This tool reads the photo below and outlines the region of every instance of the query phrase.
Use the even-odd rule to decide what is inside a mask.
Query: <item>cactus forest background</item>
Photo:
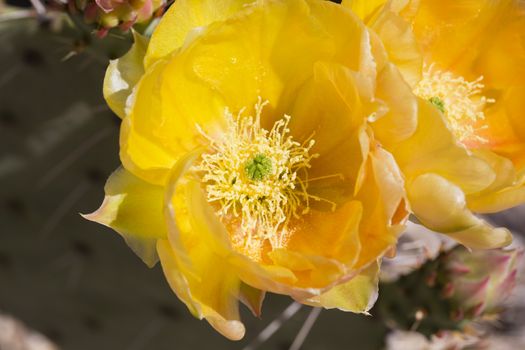
[[[78,350],[107,349],[141,350],[146,349],[244,349],[250,344],[256,346],[254,339],[291,304],[290,298],[269,294],[263,310],[263,319],[256,319],[243,310],[248,333],[242,342],[233,343],[223,338],[204,322],[194,319],[170,290],[158,266],[149,270],[111,230],[84,220],[77,213],[86,213],[97,207],[103,195],[103,182],[118,165],[118,135],[119,121],[107,108],[102,97],[102,80],[108,58],[116,57],[126,50],[130,42],[127,36],[112,35],[106,40],[98,40],[88,32],[57,27],[53,20],[40,21],[34,18],[14,19],[2,13],[0,17],[0,322],[0,343],[9,328],[5,323],[13,317],[50,340],[57,348]],[[383,348],[387,330],[379,316],[368,317],[335,311],[321,311],[302,349],[347,349],[374,350]],[[288,349],[298,333],[311,312],[311,308],[303,307],[277,330],[260,349]],[[522,312],[513,308],[496,327],[496,337],[523,337],[520,326],[525,320],[518,319]],[[519,208],[490,218],[522,235],[525,209]],[[17,3],[28,10],[29,3]]]

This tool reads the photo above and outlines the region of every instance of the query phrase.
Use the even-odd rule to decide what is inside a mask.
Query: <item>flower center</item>
[[[202,160],[195,168],[202,175],[202,180],[205,185],[208,201],[216,206],[218,214],[225,223],[234,228],[231,240],[236,247],[256,253],[267,240],[273,248],[283,247],[287,239],[287,225],[290,219],[309,212],[309,200],[322,200],[307,193],[307,172],[311,165],[311,161],[318,154],[309,154],[315,142],[310,138],[302,144],[296,141],[289,134],[288,125],[291,117],[286,115],[275,123],[270,131],[261,128],[261,114],[265,104],[259,100],[255,107],[255,116],[243,116],[244,110],[234,117],[230,111],[225,111],[227,129],[220,139],[214,139],[199,129],[208,142],[210,151],[202,155]]]
[[[450,72],[445,72],[435,69],[434,65],[425,66],[422,79],[415,88],[414,93],[420,97],[428,100],[445,115],[448,125],[459,141],[464,144],[471,143],[486,143],[487,141],[478,132],[484,128],[479,126],[480,121],[485,119],[484,110],[487,104],[496,102],[492,99],[488,99],[480,94],[484,90],[483,76],[473,81],[467,81],[462,76],[457,76]]]
[[[263,154],[258,154],[246,164],[245,169],[247,176],[253,181],[262,181],[265,177],[271,173],[272,166],[272,162],[270,158]]]
[[[439,98],[434,96],[434,97],[429,98],[429,102],[430,102],[442,113],[446,113],[446,111],[444,101]]]

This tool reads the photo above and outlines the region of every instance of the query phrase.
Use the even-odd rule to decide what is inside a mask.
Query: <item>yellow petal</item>
[[[130,98],[134,88],[144,73],[143,61],[148,43],[148,39],[133,30],[134,43],[131,49],[125,55],[118,59],[111,60],[106,71],[103,86],[103,94],[110,108],[121,118],[125,117],[131,103]]]
[[[405,197],[403,181],[398,168],[391,155],[380,149],[376,149],[371,152],[366,169],[366,176],[362,187],[355,198],[363,204],[363,215],[359,229],[360,241],[363,247],[356,267],[361,268],[369,264],[384,254],[395,245],[398,236],[402,231],[408,216]]]
[[[478,150],[477,154],[481,156],[490,164],[498,176],[490,188],[480,193],[472,195],[468,197],[468,205],[471,210],[480,213],[493,213],[508,209],[521,204],[525,203],[525,176],[517,174],[511,161],[506,158],[497,155],[489,151],[484,151]]]
[[[380,11],[383,6],[387,3],[387,0],[342,0],[342,6],[349,8],[355,13],[363,20],[366,22],[372,17]]]
[[[139,179],[123,168],[119,168],[111,175],[106,184],[105,189],[106,196],[102,205],[97,211],[84,216],[86,219],[100,223],[116,230],[126,241],[130,247],[147,265],[152,266],[157,262],[156,244],[157,240],[167,237],[167,230],[163,214],[163,205],[164,191],[162,187],[149,184]]]
[[[510,6],[507,12],[499,21],[489,29],[491,35],[485,35],[482,47],[478,52],[479,56],[475,62],[473,69],[475,73],[484,77],[484,82],[488,87],[493,88],[504,89],[510,86],[521,85],[525,80],[525,47],[523,43],[525,40],[525,19],[523,15],[523,10],[519,10],[518,6],[524,6],[516,4],[514,6]]]
[[[285,249],[276,249],[269,253],[269,255],[276,265],[285,267],[293,271],[297,279],[294,282],[294,286],[301,288],[322,289],[340,279],[344,275],[345,269],[341,263],[334,259],[328,258],[318,255],[309,256]]]
[[[290,122],[290,129],[295,138],[301,141],[311,137],[312,130],[316,130],[313,152],[318,153],[323,156],[329,156],[340,147],[341,142],[363,125],[367,116],[367,108],[362,100],[364,92],[360,90],[361,86],[357,80],[360,79],[351,69],[339,64],[324,62],[318,62],[313,67],[313,77],[302,87],[297,96],[291,113],[293,117]],[[348,147],[344,152],[352,152]]]
[[[472,249],[488,249],[501,248],[507,246],[512,243],[512,235],[510,231],[505,228],[495,228],[484,222],[464,230],[446,234],[447,235],[464,245]]]
[[[289,108],[296,95],[298,89],[312,76],[314,63],[325,61],[336,61],[356,71],[361,70],[373,71],[373,60],[371,56],[366,28],[352,15],[341,10],[339,5],[323,1],[307,2],[303,0],[292,0],[285,2],[257,2],[241,15],[233,17],[223,23],[212,25],[189,45],[174,56],[166,74],[170,76],[170,82],[167,88],[170,97],[183,96],[171,103],[178,109],[185,108],[182,118],[194,118],[194,109],[190,110],[191,114],[184,112],[193,105],[201,106],[200,101],[207,100],[211,90],[216,92],[223,107],[228,106],[235,114],[242,108],[253,106],[259,97],[268,100],[273,110],[271,115],[264,117],[263,126],[268,128],[285,113],[290,113]],[[188,103],[189,99],[196,103]],[[297,56],[298,52],[305,53]]]
[[[507,88],[503,96],[501,96],[494,107],[489,110],[486,116],[488,147],[495,152],[508,158],[513,161],[518,170],[525,168],[525,121],[523,117],[523,111],[525,107],[525,78],[520,86],[514,86]]]
[[[294,285],[297,279],[292,272],[283,267],[261,264],[239,254],[232,250],[227,231],[207,201],[200,184],[192,176],[184,176],[199,152],[195,152],[182,158],[172,172],[166,197],[166,214],[168,222],[169,251],[165,261],[165,250],[159,253],[163,265],[176,266],[172,268],[163,267],[166,275],[177,294],[199,318],[205,318],[220,332],[234,340],[245,331],[239,327],[237,305],[232,302],[244,297],[240,294],[241,281],[255,288],[300,297],[310,296],[319,292],[311,288],[303,289]]]
[[[168,282],[171,288],[180,300],[185,303],[189,310],[195,317],[202,318],[203,314],[202,308],[200,304],[192,295],[189,283],[183,272],[181,265],[173,251],[172,247],[167,239],[162,239],[157,242],[157,248],[165,278]]]
[[[239,320],[238,305],[236,296],[239,288],[239,282],[238,277],[229,273],[229,266],[208,250],[202,249],[200,259],[197,263],[199,270],[198,278],[191,276],[181,264],[169,242],[165,240],[158,240],[158,250],[164,274],[171,287],[177,295],[188,307],[191,312],[198,318],[204,318],[219,332],[231,340],[239,340],[243,338],[245,331],[243,324]]]
[[[525,76],[522,82],[521,81],[522,86],[514,86],[508,89],[505,98],[506,109],[510,123],[517,136],[521,141],[522,144],[525,143],[525,122],[523,118],[523,111],[525,108]],[[525,62],[525,56],[524,59],[522,62]]]
[[[385,102],[389,109],[386,114],[382,116],[372,124],[374,134],[381,142],[387,148],[392,144],[399,142],[408,138],[416,131],[417,126],[418,106],[418,99],[413,95],[412,90],[404,81],[400,73],[394,65],[389,62],[380,73],[378,77],[376,96]]]
[[[234,15],[241,10],[248,4],[255,0],[177,0],[164,15],[162,20],[155,30],[152,36],[145,60],[146,69],[155,61],[172,53],[184,44],[190,34],[198,35],[199,31],[203,31],[205,27],[214,22],[219,21],[223,21]]]
[[[341,65],[324,63],[315,64],[313,78],[305,84],[298,94],[291,113],[292,117],[289,127],[294,138],[301,142],[310,137],[315,129],[315,144],[311,152],[321,155],[317,158],[312,160],[312,167],[309,171],[309,178],[333,177],[324,181],[315,181],[310,184],[311,193],[320,197],[339,203],[353,194],[355,185],[359,186],[358,178],[364,161],[368,154],[368,145],[369,139],[364,126],[367,110],[361,101],[361,93],[358,81],[361,77],[356,77],[351,70]],[[345,158],[350,158],[351,162],[341,162]]]
[[[244,304],[248,307],[254,316],[260,317],[261,315],[262,304],[266,294],[266,292],[256,288],[250,286],[244,283],[241,283],[239,294],[240,300]]]
[[[297,278],[294,273],[285,267],[274,265],[266,265],[255,262],[249,258],[240,254],[232,257],[231,262],[235,265],[238,274],[243,282],[258,289],[286,295],[295,296],[302,298],[318,293],[318,290],[306,290],[293,286],[297,282]]]
[[[456,139],[446,125],[443,115],[431,104],[427,101],[419,100],[419,117],[417,130],[410,138],[397,144],[392,145],[389,150],[394,156],[405,176],[410,180],[422,174],[431,172],[443,177],[462,188],[464,192],[468,194],[478,192],[488,187],[494,181],[496,176],[491,168],[487,163],[471,154],[462,146],[456,143]]]
[[[165,211],[168,222],[169,239],[159,243],[159,254],[165,275],[177,295],[197,317],[206,319],[214,328],[225,336],[233,340],[239,340],[244,336],[245,328],[239,320],[238,301],[240,281],[233,266],[228,259],[228,247],[221,233],[226,235],[224,227],[220,223],[204,198],[200,186],[196,182],[184,177],[187,171],[199,153],[195,152],[186,156],[179,161],[172,171],[168,189],[166,193]]]
[[[289,2],[257,3],[250,12],[219,25],[212,26],[177,58],[178,62],[171,65],[173,71],[167,72],[172,76],[182,70],[180,74],[187,76],[188,66],[192,71],[196,80],[202,87],[195,85],[195,89],[205,92],[210,89],[217,91],[224,100],[223,106],[227,106],[235,113],[242,108],[253,106],[260,96],[276,108],[285,86],[292,94],[295,86],[300,85],[311,73],[311,67],[316,60],[333,54],[334,48],[325,32],[305,13],[309,10],[304,1],[294,0]],[[171,78],[173,90],[178,91],[180,85]],[[200,92],[192,100],[202,101]],[[297,56],[296,52],[309,52],[305,55]],[[287,44],[287,50],[277,49]],[[283,114],[275,111],[276,117]],[[311,47],[316,47],[316,50],[310,50]]]
[[[313,262],[307,256],[321,255],[327,258],[331,258],[336,259],[349,267],[353,266],[361,250],[361,243],[359,240],[359,226],[363,210],[361,204],[357,201],[350,201],[338,207],[335,212],[311,210],[311,212],[305,215],[300,219],[293,223],[295,228],[295,232],[290,238],[286,248],[291,252],[276,254],[271,256],[281,264],[293,270],[309,270],[314,268]]]
[[[388,54],[388,59],[399,69],[406,81],[411,87],[415,87],[421,78],[423,62],[423,56],[418,42],[412,30],[411,24],[400,16],[389,10],[382,10],[370,26],[380,38]]]
[[[257,289],[304,298],[313,294],[318,294],[318,290],[311,288],[304,289],[295,285],[298,280],[292,271],[282,266],[264,264],[253,260],[249,257],[233,251],[228,232],[217,216],[207,200],[200,183],[196,181],[192,176],[177,185],[170,180],[171,185],[166,198],[172,198],[171,202],[166,207],[169,219],[169,237],[171,245],[175,249],[177,257],[187,269],[187,275],[196,278],[201,275],[199,264],[195,264],[195,259],[201,256],[203,250],[209,249],[220,259],[222,264],[227,264],[230,275],[237,276],[237,279]],[[188,169],[189,165],[178,167],[173,173],[175,178]],[[185,159],[191,164],[191,155]],[[213,265],[213,261],[208,263]]]
[[[132,125],[131,119],[128,117],[122,121],[120,133],[120,158],[123,164],[130,172],[144,180],[153,184],[161,185],[165,184],[169,169],[175,158],[166,150],[148,138],[139,134]]]
[[[315,2],[310,5],[301,0],[287,2],[258,2],[241,16],[235,16],[223,23],[211,25],[189,45],[163,60],[159,58],[148,68],[137,89],[129,123],[121,139],[122,147],[121,158],[126,167],[142,178],[153,183],[163,183],[166,173],[181,155],[198,146],[202,138],[196,126],[200,126],[211,138],[220,135],[225,125],[223,116],[226,106],[235,114],[243,108],[253,106],[259,97],[270,102],[272,113],[263,115],[262,125],[269,130],[277,118],[288,112],[299,88],[312,76],[314,64],[320,61],[336,59],[350,68],[357,70],[366,67],[367,74],[372,75],[374,70],[366,29],[358,20],[335,4],[324,2]],[[163,23],[172,23],[169,17],[164,17]],[[151,159],[145,154],[156,154]],[[152,151],[142,152],[148,146]],[[304,55],[297,56],[297,52],[304,52]],[[286,50],[278,49],[287,46]]]
[[[285,249],[274,249],[268,254],[275,264],[283,266],[288,268],[294,271],[300,271],[311,270],[315,267],[309,260],[309,259],[302,254],[298,253]]]
[[[219,95],[199,82],[195,82],[191,79],[187,79],[185,64],[182,57],[178,57],[169,62],[159,60],[150,68],[140,81],[135,94],[135,102],[128,117],[122,123],[120,140],[121,146],[120,154],[123,164],[136,175],[150,182],[158,184],[165,184],[171,167],[184,155],[199,146],[202,136],[197,129],[200,125],[209,135],[213,135],[222,128],[225,104],[220,103]],[[208,103],[202,104],[202,99]]]
[[[379,262],[373,262],[361,272],[347,282],[337,285],[321,295],[317,297],[309,299],[307,303],[312,305],[319,306],[329,309],[336,308],[345,311],[357,313],[366,313],[371,309],[378,297]]]
[[[333,56],[326,58],[321,58],[317,61],[327,61],[341,64],[349,68],[358,74],[370,79],[375,79],[376,73],[376,63],[372,53],[370,33],[353,12],[341,10],[341,5],[328,1],[308,1],[311,16],[315,16],[328,36],[332,46],[335,51]]]
[[[503,190],[469,200],[469,208],[474,211],[481,213],[496,213],[523,204],[525,201],[525,184],[521,182],[521,184],[509,187]]]
[[[404,224],[409,213],[406,211],[404,181],[403,176],[393,156],[382,148],[376,148],[370,155],[371,167],[373,171],[373,175],[383,204],[387,225],[395,225]]]
[[[494,29],[494,21],[504,14],[506,9],[513,0],[502,0],[498,1],[486,0],[453,0],[433,1],[425,0],[420,2],[416,16],[412,24],[415,32],[427,56],[441,67],[445,69],[453,69],[469,80],[475,79],[479,76],[470,76],[460,73],[465,71],[465,67],[470,67],[477,56],[477,47],[483,46],[487,38]]]
[[[481,249],[497,248],[508,245],[512,241],[512,236],[508,230],[500,228],[494,228],[471,213],[466,204],[465,196],[461,189],[437,174],[426,174],[418,177],[408,185],[408,192],[412,210],[419,220],[427,227],[435,231],[447,234],[470,248]]]
[[[515,184],[517,180],[517,173],[512,161],[495,153],[488,150],[479,149],[472,151],[475,156],[485,161],[493,170],[496,176],[491,185],[480,193],[476,193],[469,197],[470,198],[501,190]]]

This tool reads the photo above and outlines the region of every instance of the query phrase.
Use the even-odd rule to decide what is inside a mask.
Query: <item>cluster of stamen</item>
[[[465,143],[472,141],[485,144],[486,140],[478,134],[484,128],[478,123],[485,119],[484,110],[487,104],[494,103],[494,100],[481,95],[484,88],[483,76],[473,81],[467,81],[463,77],[457,76],[450,72],[444,72],[436,69],[434,65],[425,66],[422,79],[416,87],[414,93],[420,97],[428,100],[438,108],[446,117],[450,128],[460,142]]]
[[[220,139],[214,139],[198,128],[208,142],[210,151],[202,155],[202,160],[196,167],[204,182],[208,201],[216,206],[219,217],[228,222],[240,222],[240,229],[234,244],[245,249],[256,251],[266,240],[275,248],[285,245],[287,226],[290,219],[307,213],[309,209],[309,200],[318,198],[307,193],[307,173],[311,160],[318,156],[310,153],[314,143],[311,137],[301,144],[293,140],[289,133],[290,116],[286,115],[275,123],[270,131],[261,128],[261,115],[265,104],[259,100],[255,107],[255,116],[245,116],[242,109],[235,117],[229,110],[225,111],[227,129]]]

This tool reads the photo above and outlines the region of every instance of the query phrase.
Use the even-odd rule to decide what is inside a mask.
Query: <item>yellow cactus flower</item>
[[[104,94],[111,108],[121,117],[120,155],[123,166],[108,179],[103,206],[86,218],[114,228],[149,266],[159,261],[172,289],[196,317],[204,318],[222,334],[234,340],[244,337],[244,327],[239,320],[238,299],[258,314],[265,291],[286,294],[305,304],[356,312],[368,312],[377,295],[378,260],[393,247],[408,217],[403,178],[393,157],[380,143],[406,140],[417,128],[417,100],[395,67],[384,59],[385,52],[356,15],[337,4],[320,0],[177,0],[164,16],[150,41],[135,34],[135,45],[126,56],[109,64],[104,84]]]
[[[413,90],[426,104],[420,114],[421,121],[417,132],[408,140],[389,149],[397,160],[407,181],[407,190],[412,210],[422,223],[434,230],[450,234],[464,244],[474,248],[488,248],[505,245],[512,238],[506,230],[493,228],[471,214],[497,212],[525,202],[525,119],[521,117],[525,104],[525,50],[522,44],[525,37],[525,5],[515,0],[494,1],[484,0],[478,1],[460,0],[448,1],[426,0],[345,0],[342,5],[356,11],[381,40],[388,53],[387,57],[398,66]],[[431,159],[417,160],[418,154],[431,155]],[[434,110],[429,110],[429,103]]]

